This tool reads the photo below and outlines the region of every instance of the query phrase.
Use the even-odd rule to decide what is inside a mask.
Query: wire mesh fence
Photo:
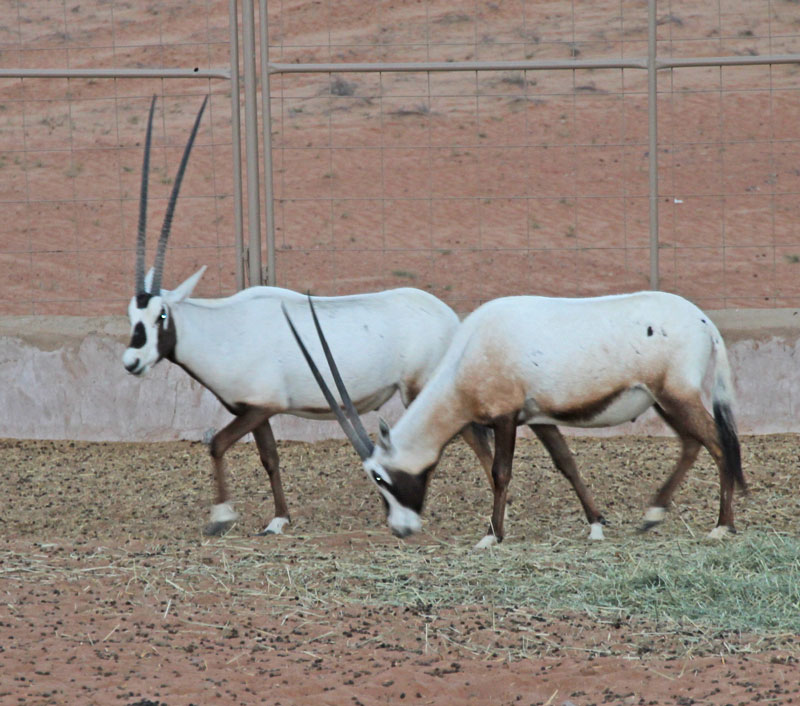
[[[286,75],[272,81],[280,128],[276,138],[279,217],[278,281],[295,288],[341,292],[407,284],[428,288],[463,312],[494,296],[523,293],[580,296],[647,288],[649,267],[646,72],[633,69],[467,72],[463,73]],[[800,240],[793,226],[797,203],[797,66],[679,68],[659,75],[660,286],[690,297],[706,308],[788,306],[800,304]],[[358,18],[331,2],[311,19],[285,3],[272,25],[272,58],[285,63],[312,61],[496,61],[640,58],[647,55],[646,3],[425,3],[376,6]],[[661,3],[658,12],[657,52],[660,57],[758,56],[798,51],[797,21],[790,4],[765,2]]]
[[[151,172],[149,217],[152,253],[171,185],[193,118],[205,94],[212,94],[182,190],[174,226],[168,267],[179,274],[209,264],[202,288],[206,295],[231,291],[234,284],[231,195],[230,99],[226,82],[211,80],[165,80],[154,78],[0,78],[0,199],[5,217],[0,224],[0,314],[105,314],[122,312],[132,292],[135,239],[144,133],[150,97],[158,94]],[[16,2],[0,18],[0,68],[43,69],[103,68],[120,70],[169,67],[201,69],[227,65],[227,3],[206,2],[184,3]]]
[[[271,87],[278,285],[321,294],[340,294],[406,285],[428,289],[463,313],[496,296],[525,293],[582,296],[647,288],[649,267],[646,72],[634,69],[573,70],[273,75]],[[213,95],[186,178],[166,265],[165,286],[179,281],[202,264],[211,265],[197,293],[213,296],[235,291],[229,86],[215,81],[0,79],[0,198],[7,216],[0,225],[0,313],[120,313],[131,294],[136,205],[146,102],[153,91],[163,97],[157,122],[150,222],[157,229],[175,168],[201,94]],[[669,69],[658,74],[660,276],[661,288],[680,293],[707,308],[800,306],[800,134],[800,71],[796,65]],[[639,58],[647,55],[647,16],[644,2],[373,2],[269,2],[270,60],[281,63]],[[0,66],[228,67],[228,2],[74,3],[18,2],[0,30]],[[663,57],[768,55],[800,51],[796,5],[790,2],[725,0],[712,4],[659,2],[657,51]]]

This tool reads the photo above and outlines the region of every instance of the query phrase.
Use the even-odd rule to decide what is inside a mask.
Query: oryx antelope
[[[237,519],[225,482],[223,455],[233,443],[252,431],[263,465],[269,475],[276,513],[260,534],[281,532],[290,519],[279,472],[277,448],[269,420],[274,414],[287,413],[310,418],[332,418],[327,402],[311,377],[283,318],[280,307],[287,307],[307,335],[314,331],[303,295],[281,288],[253,287],[223,299],[189,299],[205,267],[171,291],[160,288],[167,241],[181,182],[205,104],[200,109],[187,144],[168,203],[153,269],[144,277],[147,186],[154,100],[150,108],[145,142],[136,259],[135,292],[128,309],[132,332],[130,343],[123,355],[124,366],[131,374],[142,375],[163,358],[174,362],[211,391],[236,418],[213,437],[210,447],[217,493],[206,534],[221,534]],[[377,409],[398,390],[405,405],[409,403],[425,385],[452,338],[460,320],[445,303],[421,290],[405,288],[378,293],[318,299],[320,317],[333,334],[332,340],[339,350],[346,347],[351,354],[344,368],[360,413]],[[462,435],[476,452],[491,482],[492,455],[488,429],[468,424]]]
[[[646,513],[643,530],[662,522],[671,497],[694,462],[702,444],[718,465],[721,491],[718,523],[711,536],[721,536],[735,529],[732,505],[734,485],[745,487],[736,428],[732,412],[733,392],[726,348],[717,328],[701,310],[680,296],[659,292],[641,293],[578,299],[525,296],[497,299],[480,306],[464,320],[429,383],[391,430],[382,423],[377,446],[369,440],[354,410],[337,416],[359,452],[367,475],[377,487],[386,506],[388,523],[395,535],[404,536],[421,529],[420,515],[431,475],[448,440],[467,423],[475,422],[495,428],[495,454],[492,468],[494,500],[490,529],[478,546],[489,546],[503,539],[505,510],[517,425],[528,424],[547,449],[558,469],[570,480],[581,501],[591,529],[590,538],[602,539],[603,519],[579,477],[575,462],[556,424],[583,427],[611,426],[632,420],[652,406],[677,434],[683,447],[677,465]],[[713,418],[701,400],[702,380],[713,360],[714,372],[712,391]],[[343,400],[348,396],[341,375],[334,374]],[[331,355],[327,362],[334,372],[337,367]],[[302,335],[294,334],[302,349]],[[327,396],[339,409],[329,390]]]

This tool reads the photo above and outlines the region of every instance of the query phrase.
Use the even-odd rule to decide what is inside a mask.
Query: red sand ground
[[[241,522],[226,538],[206,539],[199,534],[211,494],[206,449],[199,443],[127,444],[5,441],[0,444],[0,478],[9,492],[2,521],[4,544],[0,552],[0,704],[122,704],[126,706],[226,704],[431,704],[588,706],[592,704],[671,705],[800,704],[799,636],[741,634],[719,627],[653,622],[634,616],[606,616],[593,610],[570,614],[546,613],[537,605],[509,605],[489,597],[480,605],[425,605],[424,589],[417,602],[393,608],[347,596],[372,594],[381,569],[371,570],[357,586],[308,566],[322,560],[369,565],[376,553],[413,547],[466,560],[458,549],[472,545],[484,526],[489,500],[484,479],[464,446],[450,447],[434,481],[423,535],[404,541],[390,537],[377,501],[345,442],[281,444],[282,474],[294,521],[283,537],[252,537],[272,503],[251,444],[239,444],[227,454]],[[665,439],[572,440],[585,476],[610,520],[607,543],[661,546],[672,537],[701,536],[715,515],[716,483],[711,462],[705,457],[681,490],[665,528],[642,537],[635,532],[648,492],[666,473],[678,449]],[[585,536],[586,526],[574,497],[534,440],[520,439],[506,548],[537,541],[562,546],[564,566],[587,560],[583,542],[566,539]],[[799,500],[786,482],[799,454],[796,436],[746,440],[745,471],[751,484],[751,495],[737,500],[739,531],[793,531]],[[433,572],[422,583],[438,581]]]

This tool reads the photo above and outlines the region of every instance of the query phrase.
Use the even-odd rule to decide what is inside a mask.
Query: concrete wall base
[[[232,419],[215,397],[176,366],[164,361],[142,378],[134,378],[125,371],[120,360],[130,334],[126,317],[92,317],[0,316],[0,437],[108,441],[201,440],[211,429],[220,429]],[[736,415],[741,434],[800,432],[800,310],[788,309],[707,311],[725,336],[734,373],[737,401]],[[272,421],[277,438],[310,441],[343,437],[337,424],[281,415]],[[595,436],[633,434],[663,435],[671,433],[651,410],[633,423],[607,429],[564,431]],[[403,411],[397,396],[380,413],[392,424]],[[377,415],[371,414],[364,419],[369,431],[377,429]]]

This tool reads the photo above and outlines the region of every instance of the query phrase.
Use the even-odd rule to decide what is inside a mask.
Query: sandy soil
[[[0,559],[0,702],[11,704],[120,704],[142,706],[217,703],[244,704],[573,704],[796,704],[800,698],[797,636],[747,635],[721,629],[702,635],[694,625],[660,626],[634,615],[609,619],[586,611],[550,615],[537,605],[510,605],[499,596],[474,605],[426,605],[424,600],[394,606],[346,596],[323,576],[301,586],[302,570],[319,561],[370,563],[379,551],[460,553],[482,534],[490,502],[483,475],[461,443],[450,446],[433,482],[423,535],[403,542],[388,534],[378,502],[344,443],[281,443],[282,468],[293,521],[285,536],[251,537],[270,515],[271,501],[252,444],[237,444],[229,454],[233,490],[242,519],[225,538],[205,539],[200,533],[211,495],[205,446],[195,443],[109,444],[0,441],[0,476],[9,493],[1,522],[4,538]],[[584,475],[610,519],[606,541],[661,542],[673,536],[699,538],[715,521],[716,475],[704,457],[681,491],[667,523],[657,533],[631,540],[650,492],[667,473],[677,447],[666,439],[572,440]],[[538,542],[563,545],[571,561],[582,561],[585,525],[576,501],[535,442],[520,439],[505,548]],[[737,502],[739,535],[766,529],[795,532],[800,500],[788,480],[800,449],[796,436],[745,438],[745,470],[753,490]]]

